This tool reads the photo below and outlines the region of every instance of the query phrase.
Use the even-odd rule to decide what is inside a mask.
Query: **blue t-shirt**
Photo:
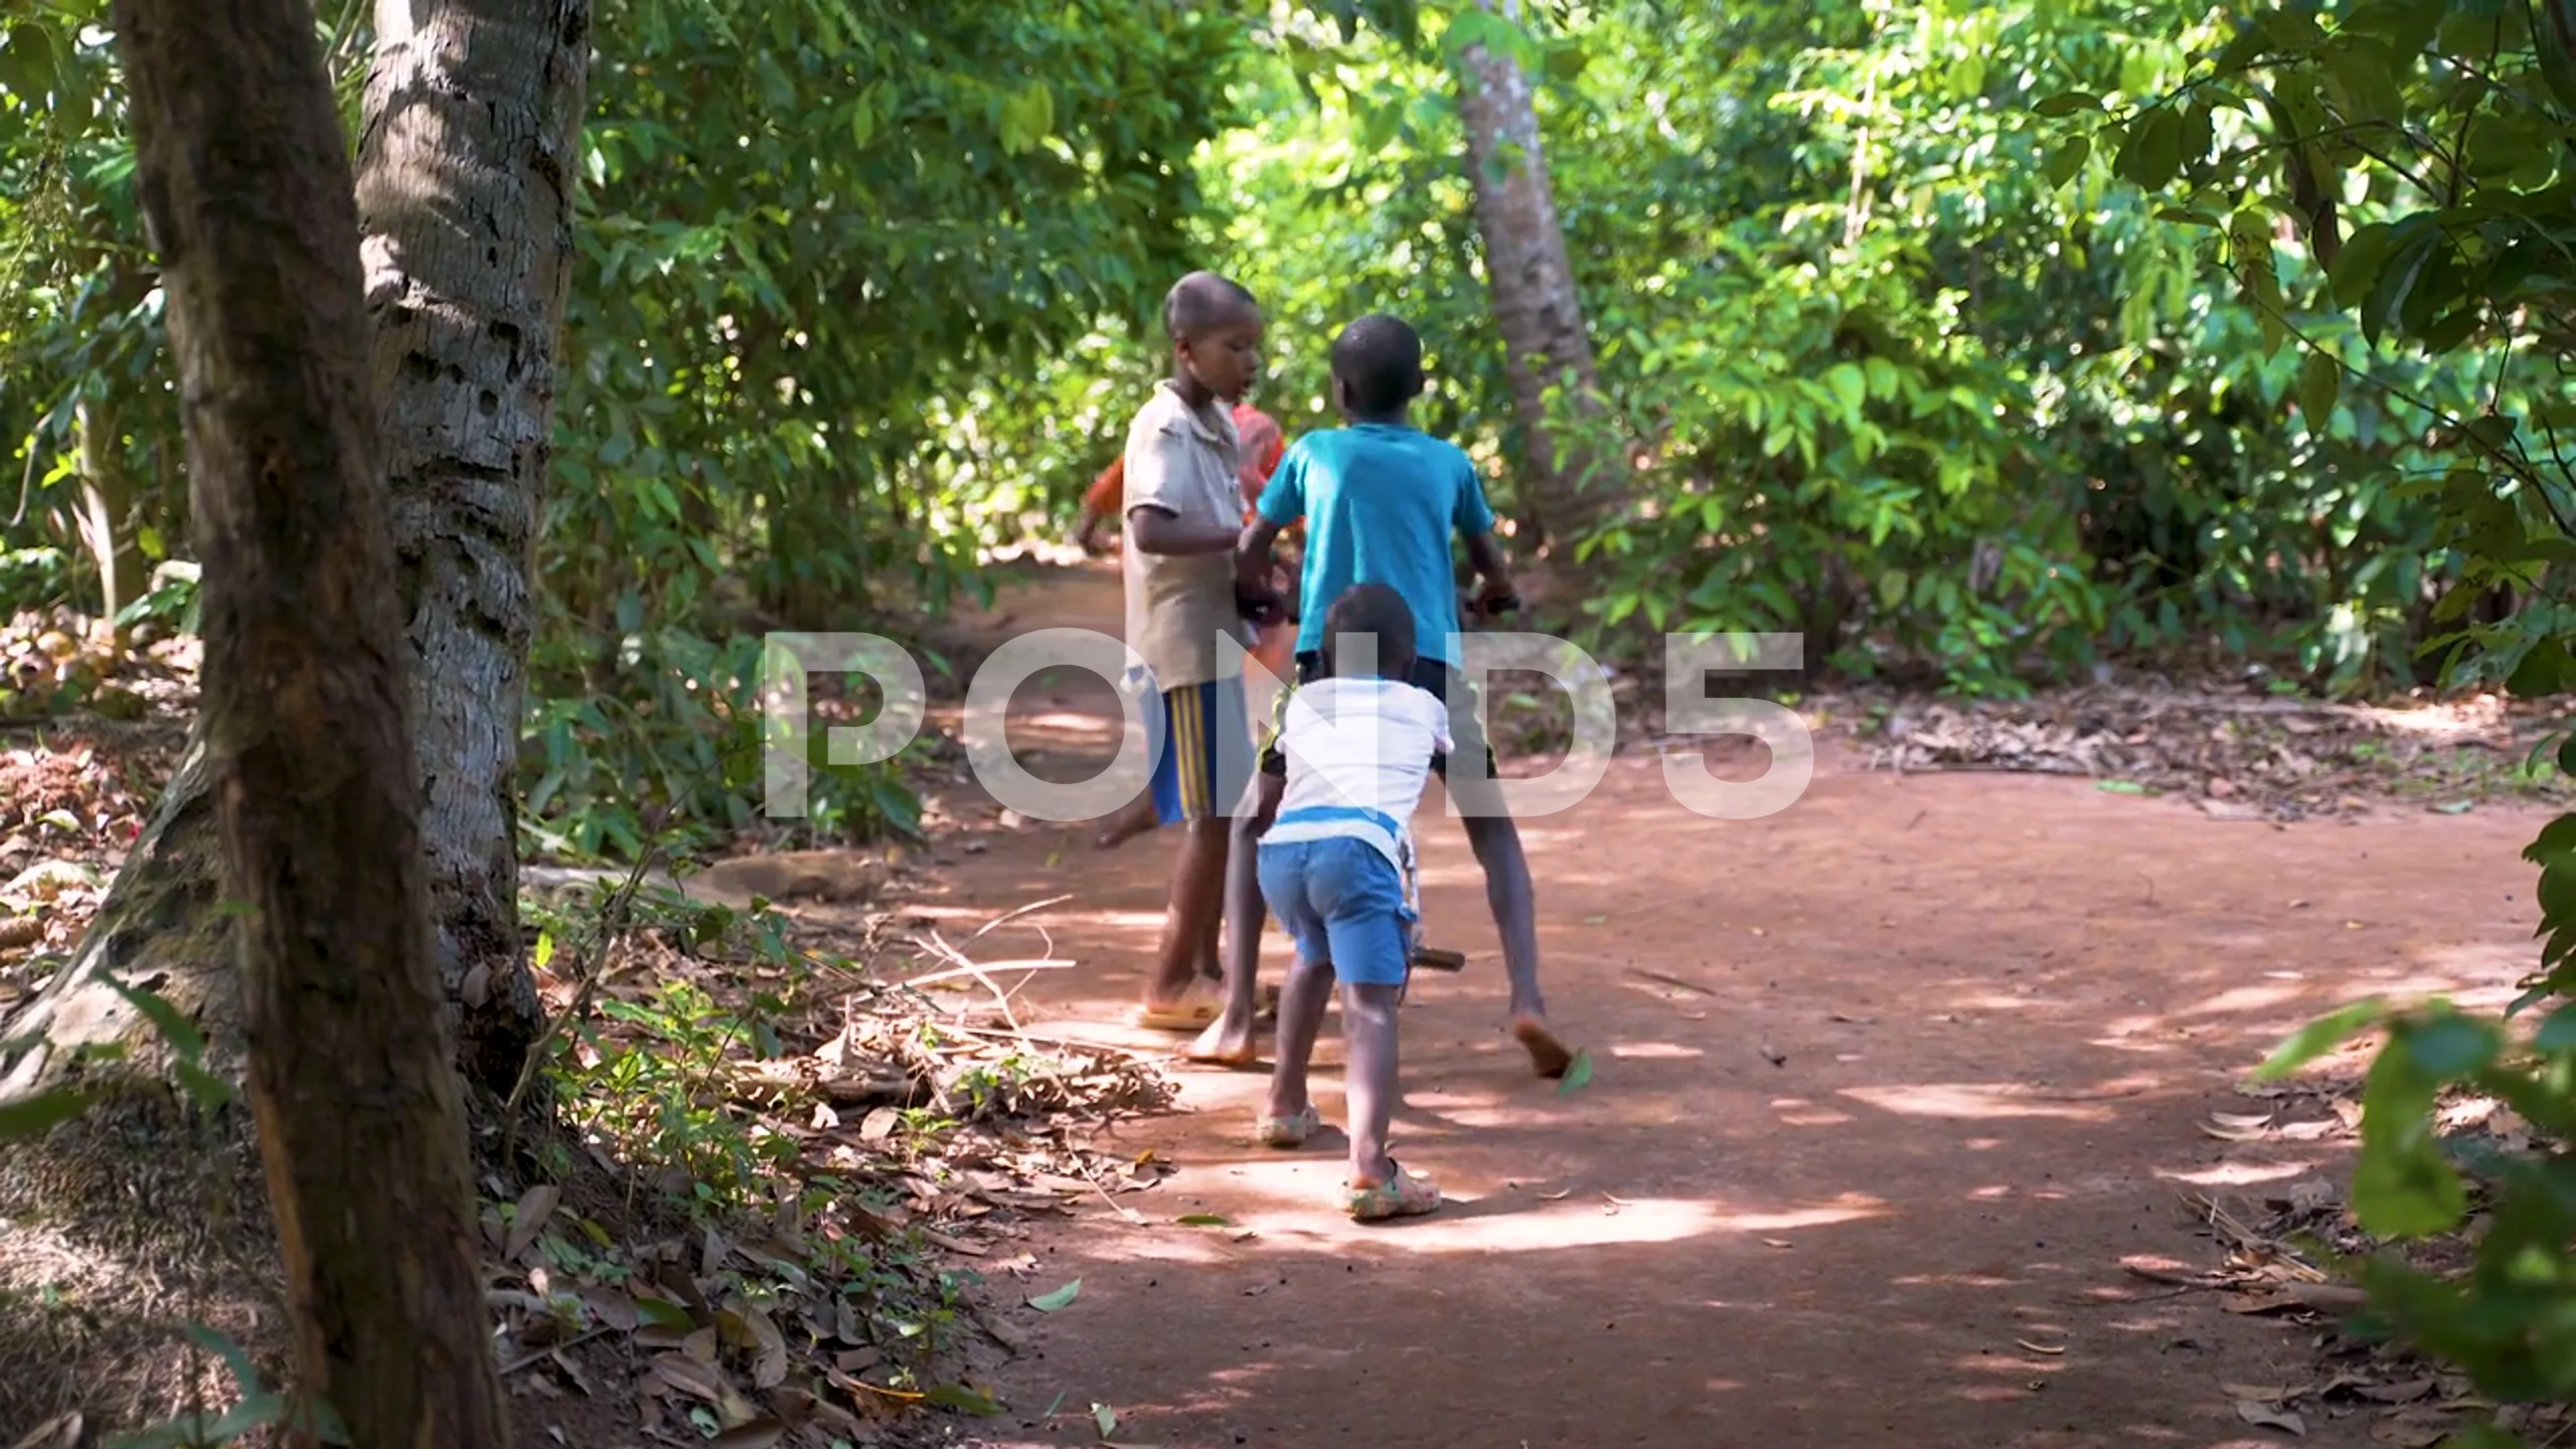
[[[1301,517],[1306,520],[1306,549],[1302,572],[1303,618],[1295,649],[1301,653],[1321,650],[1330,603],[1362,581],[1388,585],[1406,600],[1415,618],[1417,656],[1457,664],[1452,638],[1458,632],[1457,586],[1451,558],[1450,535],[1490,532],[1496,522],[1470,458],[1458,448],[1408,425],[1367,423],[1306,434],[1287,450],[1257,505],[1262,518],[1283,527]]]

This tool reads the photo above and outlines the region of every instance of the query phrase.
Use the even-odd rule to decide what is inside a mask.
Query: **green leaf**
[[[2383,1237],[2423,1237],[2455,1227],[2466,1211],[2466,1190],[2458,1174],[2443,1155],[2431,1130],[2430,1117],[2442,1080],[2421,1070],[2404,1040],[2413,1024],[2400,1023],[2368,1073],[2363,1090],[2362,1145],[2352,1180],[2352,1209],[2365,1230]]]
[[[1841,362],[1828,369],[1824,381],[1840,402],[1849,420],[1857,420],[1865,405],[1868,391],[1866,374],[1859,365],[1849,362]]]
[[[130,987],[121,981],[110,978],[110,987],[145,1015],[171,1044],[182,1061],[195,1062],[202,1054],[205,1041],[192,1022],[173,1004],[156,992]]]
[[[2152,192],[2161,189],[2172,179],[2178,166],[2182,147],[2182,118],[2174,109],[2168,107],[2155,110],[2133,127],[2130,144],[2123,148],[2120,159],[2122,176],[2144,191]]]
[[[2302,1027],[2261,1063],[2253,1073],[2255,1081],[2277,1081],[2335,1048],[2353,1036],[2382,1022],[2393,1009],[2385,1000],[2374,998],[2347,1005]]]
[[[87,1110],[93,1101],[91,1094],[77,1089],[61,1088],[0,1105],[0,1142],[37,1137]]]
[[[635,1299],[639,1317],[649,1324],[684,1331],[694,1329],[695,1321],[688,1309],[679,1304],[659,1299],[639,1296]]]
[[[1569,1097],[1584,1088],[1593,1079],[1593,1065],[1587,1049],[1578,1047],[1556,1089],[1558,1097]]]
[[[2113,779],[2096,780],[2096,788],[2103,792],[2128,795],[2143,795],[2147,793],[2147,787],[2137,782]]]
[[[2214,128],[2212,108],[2206,101],[2194,101],[2184,110],[2178,136],[2179,163],[2186,168],[2199,165],[2206,161],[2214,143]]]
[[[2310,350],[2303,361],[2298,386],[2299,407],[2310,433],[2322,435],[2328,431],[2341,386],[2341,367],[2334,357],[2320,350]]]
[[[1178,1217],[1175,1221],[1178,1225],[1198,1227],[1215,1227],[1227,1225],[1228,1220],[1221,1215],[1209,1213],[1195,1213]]]
[[[2053,118],[2069,116],[2085,110],[2100,110],[2102,102],[2098,95],[2083,91],[2067,91],[2048,96],[2035,104],[2032,109],[2037,116]]]
[[[1004,1406],[988,1395],[961,1384],[947,1384],[934,1387],[923,1396],[928,1403],[978,1416],[990,1417],[1004,1413]]]
[[[2454,1012],[2444,1012],[2410,1025],[2397,1036],[2420,1072],[2436,1078],[2455,1079],[2469,1075],[2493,1061],[2501,1046],[2501,1039],[2491,1024]]]
[[[2373,282],[2361,306],[2359,319],[2366,339],[2374,344],[2392,327],[2443,240],[2439,221],[2421,212],[2397,223],[2386,262]]]
[[[1545,68],[1548,77],[1560,83],[1571,83],[1581,75],[1589,65],[1589,54],[1580,44],[1564,43],[1549,47],[1546,56]]]
[[[2541,1052],[2554,1053],[2576,1050],[2576,1002],[2558,1007],[2546,1018],[2533,1037],[2533,1047]]]
[[[2353,307],[2366,296],[2390,258],[2393,230],[2387,223],[2371,222],[2357,228],[2345,239],[2329,271],[2330,294],[2338,307]]]
[[[2089,135],[2078,135],[2067,138],[2053,149],[2044,164],[2044,174],[2052,187],[2062,187],[2079,174],[2092,152],[2093,142]]]
[[[1070,1305],[1078,1296],[1083,1280],[1078,1277],[1058,1289],[1026,1300],[1029,1307],[1045,1312],[1057,1312]]]
[[[222,1360],[232,1375],[236,1387],[246,1394],[258,1392],[263,1386],[260,1376],[247,1350],[222,1332],[200,1322],[190,1322],[185,1329],[185,1334],[201,1348]]]
[[[192,1061],[183,1059],[174,1063],[174,1073],[183,1088],[203,1107],[209,1110],[217,1109],[231,1102],[237,1094],[231,1084],[209,1072]]]

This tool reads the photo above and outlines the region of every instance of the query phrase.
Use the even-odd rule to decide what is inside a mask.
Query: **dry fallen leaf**
[[[2061,1356],[2067,1351],[2064,1345],[2051,1346],[2039,1344],[2026,1340],[2016,1340],[2016,1346],[2028,1352],[2045,1356]]]
[[[2383,1404],[2404,1404],[2422,1398],[2433,1391],[2437,1380],[2427,1377],[2400,1383],[2357,1387],[2354,1392],[2360,1397]]]
[[[782,1440],[789,1426],[777,1418],[760,1418],[725,1431],[710,1441],[715,1449],[770,1449]]]
[[[2448,1418],[2409,1412],[2374,1424],[2368,1432],[2374,1441],[2398,1446],[2402,1449],[2428,1449],[2449,1437],[2457,1422]]]
[[[2306,1431],[2304,1421],[2296,1412],[2274,1408],[2251,1400],[2239,1400],[2235,1406],[2236,1415],[2243,1421],[2254,1426],[2278,1429],[2298,1437],[2304,1437]]]
[[[2251,1384],[2222,1381],[2219,1388],[2233,1399],[2271,1404],[2278,1404],[2293,1396],[2292,1390],[2286,1386]]]
[[[720,1402],[724,1395],[724,1385],[718,1372],[710,1365],[682,1355],[663,1353],[655,1356],[651,1362],[653,1376],[675,1389],[711,1404]]]

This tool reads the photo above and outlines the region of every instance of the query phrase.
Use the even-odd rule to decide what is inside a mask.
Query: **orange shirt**
[[[1285,453],[1284,435],[1275,420],[1248,403],[1236,404],[1232,418],[1247,447],[1238,478],[1243,494],[1246,524],[1254,520],[1260,495]],[[1103,516],[1120,516],[1124,474],[1122,455],[1099,474],[1082,502],[1086,511]]]

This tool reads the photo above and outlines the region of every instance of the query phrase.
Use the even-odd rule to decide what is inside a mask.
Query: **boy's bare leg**
[[[1345,984],[1341,987],[1347,1060],[1345,1074],[1351,1185],[1386,1184],[1392,1175],[1388,1149],[1390,1122],[1398,1094],[1397,986]],[[1283,1074],[1289,1061],[1287,1012],[1283,1003],[1280,1058]],[[1273,1111],[1277,1110],[1278,1088],[1274,1083]],[[1303,1090],[1302,1071],[1297,1086]],[[1311,1037],[1303,1045],[1311,1050]]]
[[[1199,1036],[1186,1054],[1192,1061],[1236,1067],[1250,1067],[1257,1059],[1255,1029],[1258,1013],[1258,969],[1266,907],[1258,882],[1257,842],[1275,816],[1285,783],[1284,778],[1256,771],[1234,820],[1224,888],[1224,970],[1226,994],[1222,1016]],[[1281,1008],[1284,1031],[1286,1008],[1284,1000]]]
[[[1279,1008],[1277,1057],[1265,1115],[1280,1121],[1290,1120],[1310,1106],[1309,1073],[1311,1057],[1333,989],[1334,973],[1329,963],[1308,962],[1301,955],[1289,973]]]
[[[1150,791],[1142,791],[1130,804],[1111,816],[1094,838],[1095,847],[1102,850],[1115,849],[1127,841],[1156,827],[1159,823],[1159,815]]]
[[[1146,991],[1147,1011],[1171,1010],[1182,1006],[1198,976],[1203,946],[1213,919],[1221,913],[1230,821],[1219,815],[1185,822],[1183,843],[1177,856],[1155,974]]]
[[[1562,1077],[1571,1065],[1571,1054],[1551,1029],[1537,977],[1538,964],[1533,887],[1525,855],[1514,822],[1504,814],[1469,814],[1462,822],[1486,879],[1489,905],[1498,929],[1509,984],[1512,1033],[1528,1053],[1538,1076]]]

